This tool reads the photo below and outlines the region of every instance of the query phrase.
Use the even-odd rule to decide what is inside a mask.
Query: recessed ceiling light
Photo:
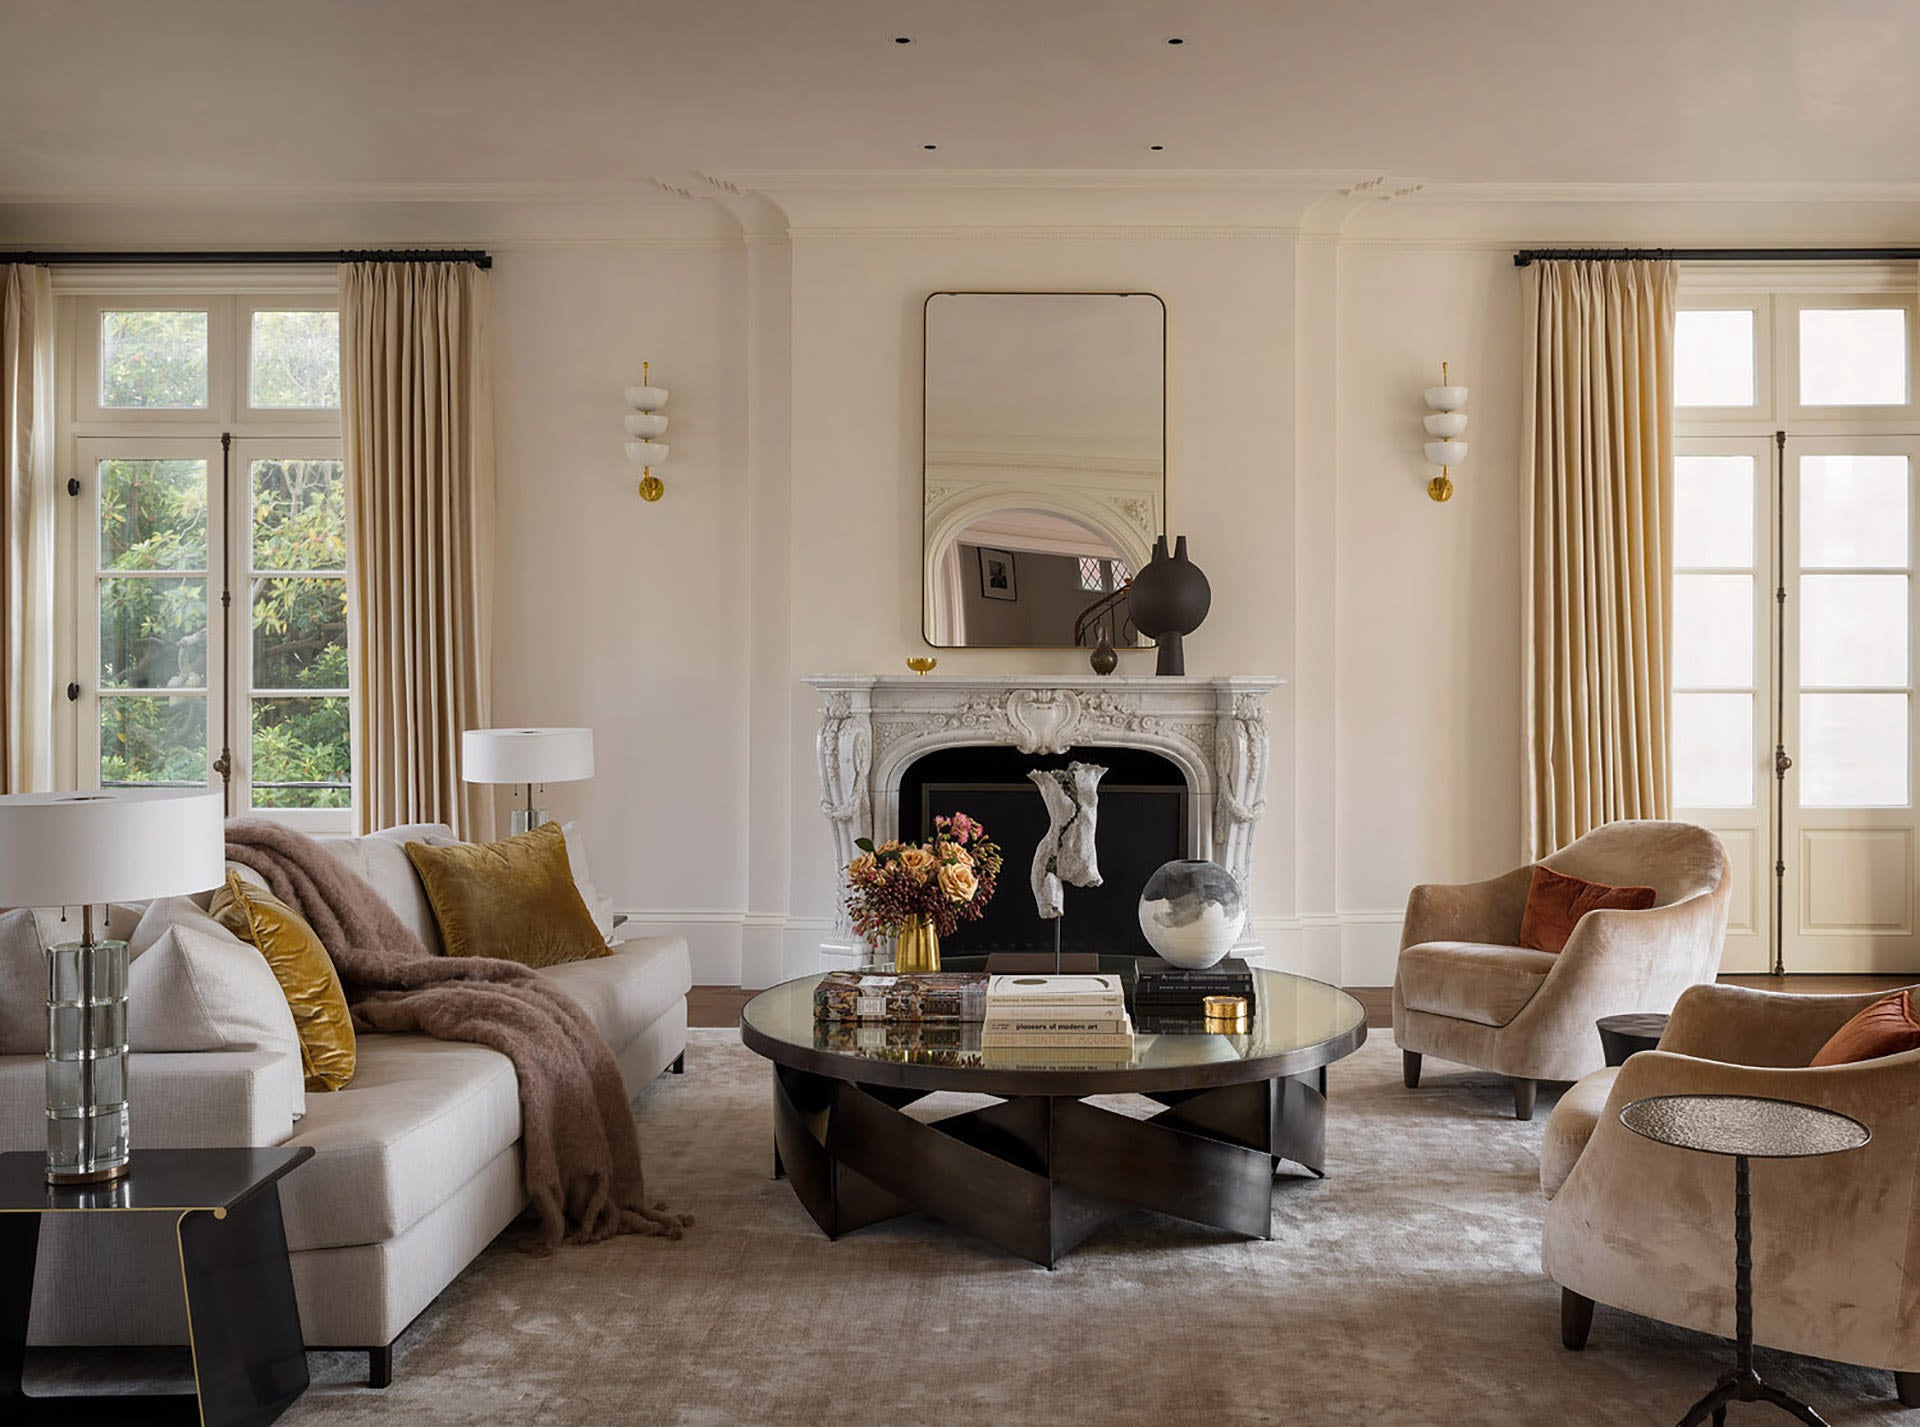
[[[895,36],[893,42],[897,45],[907,45],[913,43],[912,37],[906,36]]]
[[[1183,45],[1185,42],[1183,37],[1171,37],[1166,40],[1167,45],[1174,46]]]
[[[922,146],[924,150],[930,151],[937,150],[938,145],[934,144],[926,144]]]

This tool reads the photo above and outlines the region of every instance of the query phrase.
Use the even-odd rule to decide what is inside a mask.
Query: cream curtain
[[[492,791],[460,780],[461,732],[489,725],[494,488],[488,275],[470,263],[367,263],[343,264],[340,270],[343,443],[349,491],[349,571],[355,689],[353,713],[355,798],[361,832],[413,822],[444,821],[470,840],[493,836]]]
[[[1529,464],[1524,634],[1527,839],[1532,857],[1544,856],[1600,824],[1622,818],[1666,817],[1669,807],[1673,349],[1677,278],[1671,262],[1536,262],[1524,271],[1526,333],[1530,359],[1524,410],[1524,445]]]
[[[14,263],[0,268],[0,486],[4,486],[4,504],[0,506],[0,598],[4,603],[4,620],[0,622],[0,694],[4,699],[4,727],[0,727],[0,792],[49,791],[54,785],[54,581],[56,499],[53,466],[54,413],[53,296],[47,268]]]

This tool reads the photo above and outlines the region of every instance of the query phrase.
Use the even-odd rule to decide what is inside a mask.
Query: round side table
[[[1619,1067],[1630,1056],[1641,1051],[1656,1049],[1667,1027],[1669,1017],[1663,1014],[1651,1013],[1634,1013],[1602,1017],[1596,1023],[1606,1066]]]
[[[1854,1151],[1869,1143],[1872,1131],[1851,1117],[1815,1106],[1758,1097],[1706,1094],[1659,1096],[1633,1101],[1619,1111],[1624,1127],[1656,1143],[1735,1159],[1735,1237],[1736,1365],[1684,1416],[1679,1427],[1694,1427],[1711,1417],[1714,1427],[1723,1427],[1729,1402],[1762,1402],[1776,1406],[1804,1422],[1826,1427],[1818,1412],[1760,1378],[1753,1361],[1750,1159],[1807,1158]]]

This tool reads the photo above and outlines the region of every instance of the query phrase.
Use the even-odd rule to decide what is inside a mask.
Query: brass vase
[[[897,973],[922,972],[936,972],[940,970],[939,940],[937,930],[927,918],[921,915],[914,915],[903,925],[896,939],[894,968]]]

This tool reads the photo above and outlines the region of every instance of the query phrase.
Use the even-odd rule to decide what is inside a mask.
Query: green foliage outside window
[[[101,406],[111,408],[205,408],[208,403],[208,314],[204,311],[162,311],[109,311],[102,313],[100,391]]]

